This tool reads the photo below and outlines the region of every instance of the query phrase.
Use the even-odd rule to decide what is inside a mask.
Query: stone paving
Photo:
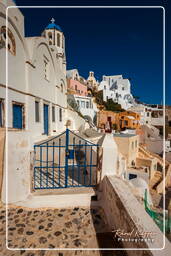
[[[5,227],[6,223],[5,216],[5,208],[0,208],[0,245],[1,251],[0,255],[7,256],[16,256],[20,255],[29,256],[59,256],[82,255],[101,255],[98,250],[84,251],[79,250],[79,248],[98,248],[98,242],[96,237],[96,233],[101,233],[109,231],[102,208],[97,207],[92,209],[79,207],[76,207],[72,209],[35,209],[16,207],[10,207],[8,210],[8,246],[10,250],[6,249],[5,242]],[[44,250],[39,250],[35,251],[34,248],[38,249],[39,248],[76,248],[76,251]],[[30,248],[31,250],[14,250],[17,248]]]

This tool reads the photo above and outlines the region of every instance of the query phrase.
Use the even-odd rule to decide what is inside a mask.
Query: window
[[[105,91],[106,90],[106,86],[104,86]]]
[[[14,101],[13,106],[13,128],[19,129],[23,129],[24,127],[24,105],[20,103],[15,103]]]
[[[61,91],[63,94],[63,84],[61,84]]]
[[[7,46],[9,51],[10,51],[11,54],[16,55],[16,44],[15,39],[10,29],[7,30],[5,26],[2,26],[0,32],[0,40],[3,44],[4,47],[6,47],[6,37],[8,41],[8,46]],[[7,34],[8,31],[8,36]]]
[[[84,108],[85,108],[85,102],[83,101],[81,101],[81,107]]]
[[[79,107],[79,100],[77,100],[77,104]]]
[[[2,99],[0,99],[0,127],[3,127],[4,125],[4,100]]]
[[[124,90],[124,87],[122,87],[122,90]]]
[[[131,165],[134,166],[135,166],[135,162],[136,161],[132,160]]]
[[[49,80],[50,74],[49,76],[50,70],[50,64],[48,59],[44,56],[44,78],[47,80]]]
[[[132,142],[132,149],[134,149],[134,142]]]
[[[136,178],[137,178],[137,175],[135,174],[129,174],[129,180]]]
[[[52,39],[52,32],[49,32],[48,35],[49,39]]]
[[[128,121],[126,120],[124,120],[124,125],[127,126],[128,125]]]
[[[57,37],[57,46],[60,47],[60,34],[58,32]]]
[[[137,139],[135,142],[135,148],[137,148]]]
[[[55,122],[55,106],[52,106],[52,122]]]
[[[62,48],[64,48],[64,35],[62,38]]]
[[[147,117],[149,117],[149,112],[147,112]]]
[[[77,92],[77,85],[75,85],[75,89]]]
[[[39,101],[35,101],[35,122],[39,122],[40,121],[39,112]]]
[[[86,108],[89,108],[89,102],[86,102]]]
[[[60,107],[59,112],[59,121],[62,122],[62,109]]]

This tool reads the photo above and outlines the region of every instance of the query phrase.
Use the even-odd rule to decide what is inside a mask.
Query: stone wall
[[[0,146],[1,144],[0,149],[0,199],[1,197],[2,186],[3,178],[3,171],[4,161],[5,145],[5,128],[0,128]]]
[[[166,255],[170,256],[169,250],[171,247],[167,239],[166,239],[165,243],[166,247],[165,247],[164,251],[160,251],[164,246],[164,237],[160,230],[150,217],[146,212],[143,205],[141,205],[132,193],[128,184],[124,181],[117,177],[113,176],[107,176],[102,180],[101,192],[101,204],[105,211],[107,217],[108,223],[112,230],[122,230],[122,232],[133,232],[131,238],[136,238],[136,232],[140,233],[145,232],[152,232],[154,240],[153,242],[145,241],[137,241],[139,242],[131,241],[122,241],[124,248],[136,249],[138,250],[127,250],[127,254],[130,256],[137,256]],[[153,251],[152,248],[158,249]],[[122,238],[124,237],[122,234]]]
[[[68,108],[67,111],[66,121],[69,120],[71,121],[71,126],[69,127],[68,128],[72,130],[77,130],[84,129],[86,122],[82,117],[78,115],[78,113]]]
[[[157,170],[157,159],[155,158],[142,158],[138,157],[137,159],[136,157],[136,166],[139,167],[148,167],[149,169],[149,177],[150,179],[153,178],[154,175],[156,170]]]
[[[30,148],[32,147],[29,132],[19,131],[13,132],[15,131],[8,131],[8,140],[6,144],[6,147],[7,153],[4,158],[4,172],[3,179],[2,194],[2,198],[1,196],[3,203],[8,202],[10,203],[26,199],[30,192]],[[7,183],[6,185],[6,181],[7,179]]]

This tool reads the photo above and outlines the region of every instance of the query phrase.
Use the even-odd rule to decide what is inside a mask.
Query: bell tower
[[[53,18],[52,17],[51,22],[45,29],[42,34],[48,41],[49,42],[49,46],[55,46],[57,49],[57,56],[59,59],[61,69],[65,72],[66,72],[66,63],[65,46],[65,40],[63,32],[59,25],[56,25],[55,23],[55,19]]]

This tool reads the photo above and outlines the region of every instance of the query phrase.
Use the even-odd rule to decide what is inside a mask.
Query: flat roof
[[[137,134],[118,134],[116,133],[112,135],[115,137],[128,137],[129,138],[130,137],[137,136]]]

